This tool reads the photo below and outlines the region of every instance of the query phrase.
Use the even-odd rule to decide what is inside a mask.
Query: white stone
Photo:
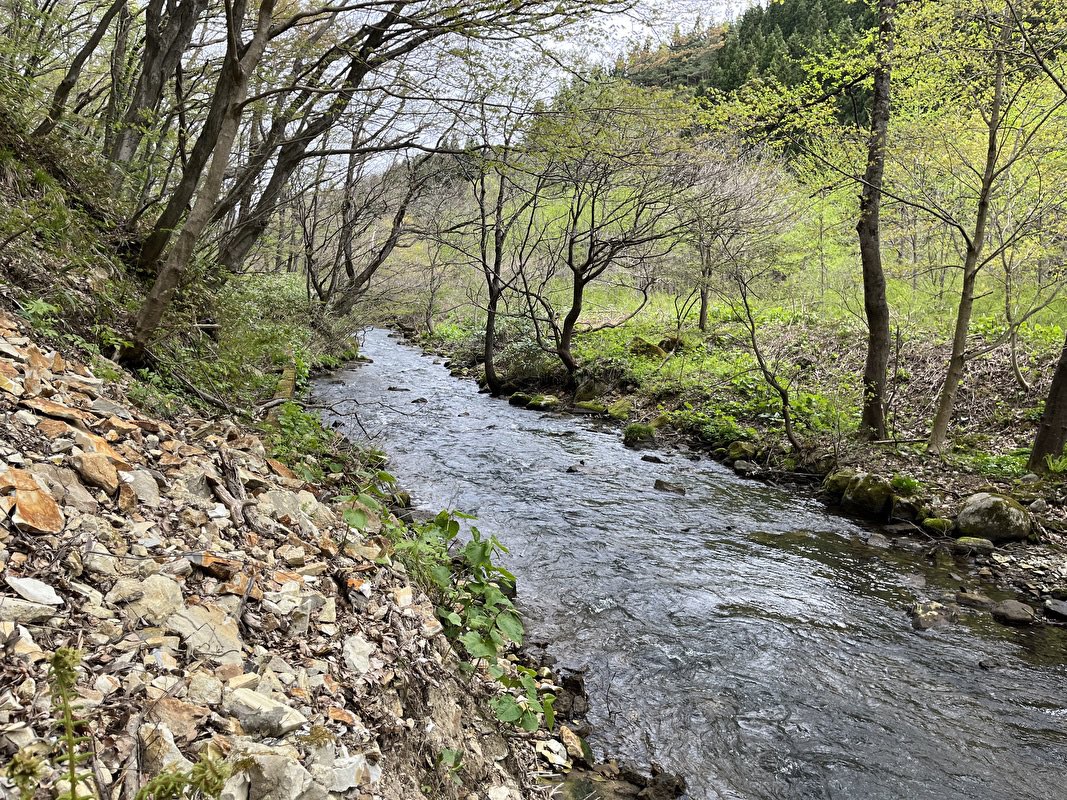
[[[163,575],[153,574],[142,581],[134,579],[120,579],[104,599],[110,604],[126,604],[128,615],[135,619],[143,619],[152,625],[159,625],[170,616],[184,607],[184,601],[181,589],[176,581]]]
[[[247,733],[259,733],[272,736],[282,736],[305,725],[308,721],[302,714],[283,703],[270,697],[247,688],[240,688],[229,693],[224,699],[224,708],[227,713],[237,718]]]
[[[200,656],[207,656],[219,663],[238,663],[242,661],[243,642],[236,622],[224,609],[214,605],[205,604],[187,607],[168,617],[165,623],[166,627],[182,636],[191,651]]]
[[[31,578],[22,578],[7,576],[6,582],[19,596],[26,600],[36,603],[53,606],[62,606],[64,602],[51,586],[39,580]]]
[[[371,668],[370,657],[375,651],[375,646],[369,642],[360,634],[356,634],[347,638],[344,643],[342,653],[345,664],[348,669],[360,675],[365,674]]]

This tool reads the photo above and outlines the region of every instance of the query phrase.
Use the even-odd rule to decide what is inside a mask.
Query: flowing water
[[[586,668],[594,748],[682,774],[692,798],[1021,799],[1067,798],[1067,652],[1061,629],[1009,630],[978,618],[931,634],[912,631],[905,609],[915,598],[937,596],[954,585],[949,573],[859,542],[855,525],[824,512],[817,503],[739,477],[715,463],[663,452],[668,464],[651,464],[622,446],[617,431],[589,420],[524,411],[478,393],[472,382],[454,379],[434,360],[376,330],[368,332],[363,352],[375,361],[319,382],[317,399],[333,406],[345,432],[357,440],[368,435],[391,457],[391,469],[422,509],[454,508],[478,515],[481,530],[495,534],[511,549],[505,563],[519,576],[519,598],[532,639],[545,640],[563,665]],[[687,487],[684,497],[652,489],[657,477]],[[978,667],[982,659],[1002,664],[991,671]]]

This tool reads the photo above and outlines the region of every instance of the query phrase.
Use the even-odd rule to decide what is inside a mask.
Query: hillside
[[[848,0],[785,0],[754,5],[744,12],[735,24],[724,26],[707,25],[698,22],[695,28],[685,33],[677,29],[669,42],[656,47],[650,42],[625,54],[616,64],[616,74],[643,86],[663,88],[685,88],[699,95],[735,91],[751,79],[762,78],[791,86],[805,79],[801,61],[810,54],[823,52],[836,43],[849,43],[874,24],[866,3]]]

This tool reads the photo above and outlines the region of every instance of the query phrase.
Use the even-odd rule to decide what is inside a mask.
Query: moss
[[[516,392],[510,396],[509,401],[511,405],[525,408],[528,406],[532,398],[528,394],[521,392]]]
[[[632,411],[633,405],[632,401],[627,398],[623,398],[609,405],[608,410],[609,415],[613,418],[620,421],[624,421],[629,418]]]
[[[529,399],[526,408],[533,410],[554,410],[561,405],[559,398],[552,395],[535,395]]]
[[[846,468],[830,474],[826,477],[823,483],[823,488],[826,493],[834,497],[839,498],[843,495],[852,479],[856,474],[855,470]]]
[[[743,460],[752,460],[757,457],[758,450],[757,446],[751,442],[741,441],[735,441],[728,446],[727,451],[727,458],[732,461]]]
[[[947,535],[954,525],[954,521],[946,518],[933,517],[922,520],[922,527],[930,532],[941,535]]]
[[[656,358],[666,358],[667,353],[664,349],[657,345],[639,337],[635,337],[631,342],[629,348],[630,353],[639,357]]]
[[[608,407],[602,403],[591,401],[580,401],[575,403],[575,408],[595,414],[603,415],[608,413]]]
[[[650,425],[642,423],[631,423],[624,428],[623,438],[624,444],[631,447],[639,444],[653,441],[655,438],[655,429]]]

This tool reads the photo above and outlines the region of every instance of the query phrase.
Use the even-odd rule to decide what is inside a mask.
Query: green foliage
[[[219,797],[226,781],[231,773],[229,765],[203,754],[191,770],[168,770],[156,775],[137,792],[134,800],[206,800]]]
[[[909,497],[918,494],[922,486],[921,482],[909,475],[899,473],[892,476],[890,483],[893,489],[897,494],[905,497]]]
[[[542,725],[551,732],[555,724],[554,707],[555,695],[548,692],[540,693],[537,684],[535,670],[519,665],[515,667],[516,676],[510,675],[504,667],[495,664],[490,670],[490,674],[514,694],[505,694],[493,699],[490,704],[494,712],[499,720],[515,724],[528,732],[534,732]]]
[[[741,426],[733,416],[718,410],[707,411],[695,409],[688,404],[681,409],[668,413],[668,420],[672,427],[695,434],[703,441],[715,447],[724,447],[735,441],[753,438],[755,434],[754,428]]]
[[[415,580],[438,597],[437,614],[450,638],[460,643],[470,658],[494,660],[508,643],[521,644],[525,630],[509,596],[515,589],[515,578],[510,572],[493,562],[494,556],[508,552],[495,536],[484,538],[476,527],[470,526],[470,538],[454,555],[451,549],[461,530],[460,519],[472,519],[464,514],[443,512],[435,518],[397,537],[395,543],[396,554]]]
[[[168,384],[166,379],[160,372],[143,369],[136,372],[136,379],[129,386],[127,392],[128,397],[135,405],[156,416],[167,418],[171,418],[178,414],[183,407],[182,397]]]
[[[451,780],[458,785],[461,783],[458,774],[462,769],[463,755],[461,751],[445,748],[439,753],[438,763],[445,767]]]
[[[32,800],[39,785],[44,772],[45,762],[35,751],[29,748],[23,748],[14,754],[5,769],[5,774],[15,787],[19,794],[19,800]]]
[[[973,470],[985,476],[997,478],[1014,478],[1025,474],[1029,450],[1016,450],[1008,453],[966,452],[955,456],[961,465]]]
[[[87,796],[94,796],[92,773],[84,767],[92,759],[91,739],[82,732],[88,727],[87,720],[79,715],[80,708],[74,704],[79,667],[82,657],[81,651],[67,647],[61,647],[54,652],[49,663],[49,682],[52,696],[57,742],[53,763],[60,770],[68,788],[57,796],[57,800],[77,800],[84,796],[79,789],[84,785]]]
[[[700,94],[715,90],[729,92],[756,78],[791,86],[804,78],[802,63],[809,54],[826,50],[837,43],[854,41],[860,32],[872,26],[873,19],[866,3],[847,0],[778,0],[772,3],[751,5],[735,24],[722,28],[698,24],[690,34],[675,33],[670,43],[653,50],[648,42],[629,53],[618,71],[641,85],[689,87]]]
[[[1054,475],[1062,475],[1067,474],[1067,448],[1065,451],[1058,456],[1050,455],[1046,456],[1046,464],[1049,472]]]
[[[61,306],[56,305],[41,298],[32,298],[21,304],[21,309],[34,330],[45,335],[54,336],[57,332],[55,326],[57,322],[57,316],[62,310]]]

